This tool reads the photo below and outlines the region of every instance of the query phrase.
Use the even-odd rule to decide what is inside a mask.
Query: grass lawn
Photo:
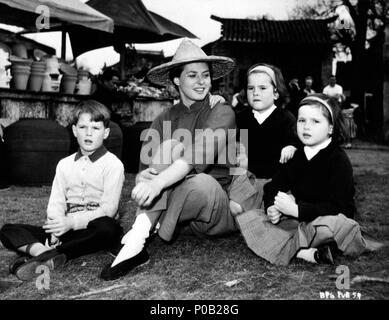
[[[335,283],[337,265],[345,265],[349,267],[351,280],[359,274],[388,280],[389,270],[389,248],[387,247],[375,253],[366,254],[354,260],[338,256],[335,266],[315,265],[296,260],[287,267],[274,266],[253,254],[246,246],[242,237],[238,234],[231,237],[212,240],[198,239],[188,234],[182,234],[172,243],[167,244],[157,236],[151,241],[148,248],[151,258],[150,264],[140,268],[137,272],[115,281],[107,282],[101,281],[98,277],[102,267],[113,259],[105,252],[79,258],[70,262],[61,270],[51,272],[50,277],[49,289],[38,290],[35,281],[22,282],[8,272],[8,264],[15,254],[8,251],[0,244],[0,300],[13,299],[190,299],[221,299],[225,300],[256,299],[320,299],[320,292],[338,293]],[[347,151],[353,164],[357,191],[356,200],[359,213],[357,219],[366,230],[380,240],[389,242],[389,150],[380,150],[361,147]],[[9,190],[0,192],[0,225],[7,223],[22,223],[41,224],[45,219],[45,211],[50,191],[49,187],[13,187]],[[349,292],[359,292],[362,299],[389,299],[389,286],[387,282],[369,281],[352,283]],[[128,230],[133,222],[135,211],[134,203],[129,200],[130,191],[134,185],[134,174],[127,174],[120,210],[120,214],[123,227]],[[232,280],[236,280],[234,285],[228,285]]]

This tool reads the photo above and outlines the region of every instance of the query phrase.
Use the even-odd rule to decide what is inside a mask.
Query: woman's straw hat
[[[162,85],[171,85],[172,83],[169,77],[169,72],[175,67],[186,64],[196,62],[205,62],[211,64],[212,68],[212,79],[214,80],[224,76],[234,69],[235,63],[233,59],[221,56],[207,56],[202,49],[189,40],[185,39],[181,43],[171,61],[160,65],[153,68],[148,72],[147,76],[151,83]]]

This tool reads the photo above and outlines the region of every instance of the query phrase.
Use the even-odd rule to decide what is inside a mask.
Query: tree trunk
[[[384,72],[383,96],[383,105],[384,135],[384,139],[387,144],[389,144],[389,25],[387,25],[385,29],[385,40],[383,52]]]
[[[356,38],[354,43],[351,48],[352,56],[352,71],[351,94],[351,101],[358,104],[360,106],[359,110],[362,121],[359,125],[360,130],[360,134],[365,135],[365,124],[366,112],[364,104],[364,99],[365,85],[364,81],[365,55],[365,48],[367,24],[367,13],[369,5],[369,0],[359,0],[357,7],[357,14],[354,10],[350,12],[354,21],[356,30]]]

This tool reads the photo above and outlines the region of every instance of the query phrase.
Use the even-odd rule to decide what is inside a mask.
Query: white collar
[[[332,139],[333,138],[330,138],[326,140],[318,145],[312,147],[308,146],[305,146],[304,148],[304,152],[308,160],[310,160],[321,150],[325,148],[331,143]]]
[[[270,108],[262,112],[256,111],[258,110],[252,109],[252,111],[253,113],[255,118],[259,124],[262,124],[272,113],[277,107],[273,104]]]

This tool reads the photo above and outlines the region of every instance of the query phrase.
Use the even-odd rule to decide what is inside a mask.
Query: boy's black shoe
[[[140,253],[133,257],[129,259],[123,261],[113,267],[109,264],[104,267],[99,277],[106,281],[111,280],[115,280],[127,274],[132,270],[136,268],[149,262],[149,255],[144,248]]]
[[[31,258],[26,262],[18,267],[15,271],[15,275],[21,280],[30,280],[35,277],[39,275],[37,268],[42,265],[47,266],[51,270],[53,270],[63,266],[66,262],[67,259],[65,254],[59,253],[56,249],[52,249],[45,252],[35,257]]]
[[[19,255],[14,259],[13,259],[9,265],[9,270],[10,274],[15,274],[16,270],[23,264],[29,260],[29,256],[25,255]]]
[[[334,262],[330,248],[328,245],[323,246],[316,249],[318,250],[314,253],[314,258],[318,264],[334,264]]]

